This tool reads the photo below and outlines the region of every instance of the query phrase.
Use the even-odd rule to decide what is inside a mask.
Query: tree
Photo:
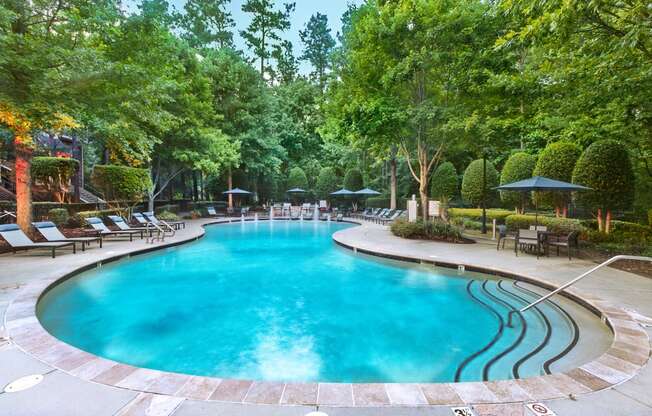
[[[534,169],[537,162],[536,156],[521,152],[516,152],[507,161],[504,166],[500,176],[500,184],[502,185],[522,180],[531,178]],[[521,192],[500,191],[500,197],[503,203],[507,204],[516,208],[519,213],[524,213],[526,200]]]
[[[330,66],[331,58],[331,54],[336,44],[334,39],[330,32],[327,15],[319,13],[312,15],[305,27],[305,29],[299,32],[300,39],[304,45],[304,50],[300,58],[311,63],[313,70],[311,74],[312,79],[318,83],[323,90],[327,72]]]
[[[177,19],[184,30],[183,38],[187,40],[191,47],[202,49],[210,47],[214,45],[220,48],[234,48],[232,28],[235,27],[235,23],[230,12],[226,9],[232,0],[187,0],[184,6],[185,14],[178,16]]]
[[[242,6],[242,11],[251,14],[252,18],[250,23],[246,30],[239,32],[256,58],[259,62],[259,71],[262,78],[266,73],[270,75],[272,71],[267,63],[275,46],[280,40],[279,32],[289,29],[291,25],[290,20],[290,14],[294,11],[295,3],[288,3],[284,4],[284,11],[279,11],[274,9],[274,2],[271,0],[247,0]]]
[[[284,40],[280,44],[275,46],[271,56],[276,60],[277,64],[275,72],[275,78],[282,84],[289,84],[296,80],[299,69],[298,62],[293,53],[293,46],[290,41]]]
[[[354,168],[347,171],[344,178],[344,188],[354,192],[358,191],[364,188],[364,182],[362,174],[358,168]]]
[[[431,190],[430,195],[434,198],[440,200],[450,200],[456,197],[459,191],[459,184],[457,172],[454,166],[451,162],[445,162],[440,164],[431,177]]]
[[[533,172],[533,176],[541,176],[566,182],[571,182],[574,168],[578,159],[582,152],[579,146],[571,142],[563,141],[549,144],[540,154]],[[556,215],[566,217],[570,196],[566,194],[557,192],[540,192],[535,195],[539,203],[550,205],[555,208]]]
[[[298,188],[305,190],[308,188],[308,180],[306,175],[304,171],[299,167],[295,167],[290,170],[288,174],[287,185],[289,189]]]
[[[598,222],[599,230],[606,233],[610,233],[612,214],[613,210],[630,208],[634,200],[635,178],[628,150],[621,144],[612,140],[602,140],[594,143],[583,152],[573,170],[573,182],[591,188],[591,190],[577,193],[578,201],[595,209]]]
[[[78,168],[78,161],[72,158],[52,157],[33,157],[31,165],[31,177],[36,181],[43,183],[56,201],[61,203],[65,202],[65,197],[68,192],[71,180]]]
[[[317,198],[325,200],[330,198],[330,194],[338,190],[340,186],[340,179],[337,174],[336,170],[332,167],[325,167],[320,170],[315,186],[315,191]]]
[[[486,185],[483,190],[483,159],[477,159],[470,163],[464,173],[462,182],[461,193],[464,200],[468,203],[479,208],[485,195],[487,201],[491,201],[495,193],[494,188],[498,186],[499,178],[498,172],[490,161],[486,161]]]

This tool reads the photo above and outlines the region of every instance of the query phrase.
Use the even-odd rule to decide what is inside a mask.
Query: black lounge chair
[[[44,248],[51,249],[52,258],[56,258],[56,248],[72,247],[74,253],[76,253],[76,247],[74,242],[58,242],[36,243],[29,239],[16,224],[6,224],[4,225],[0,225],[0,235],[10,246],[14,254],[19,250],[26,250]]]
[[[81,243],[82,252],[92,242],[98,242],[101,249],[102,247],[102,236],[86,237],[67,237],[61,233],[61,232],[53,222],[47,221],[45,222],[36,222],[31,223],[48,242],[66,242]]]

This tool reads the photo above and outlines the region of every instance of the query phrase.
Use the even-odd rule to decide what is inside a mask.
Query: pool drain
[[[39,374],[35,374],[22,377],[13,381],[5,386],[4,391],[6,393],[14,393],[26,390],[31,388],[39,384],[43,379],[43,375]]]

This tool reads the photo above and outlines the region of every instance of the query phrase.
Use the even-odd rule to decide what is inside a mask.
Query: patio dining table
[[[545,240],[549,232],[541,230],[520,229],[516,237],[515,246],[514,244],[516,256],[518,254],[518,250],[525,251],[535,251],[538,259],[542,248],[545,255],[546,249]]]

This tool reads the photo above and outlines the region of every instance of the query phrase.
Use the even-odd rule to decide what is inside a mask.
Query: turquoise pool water
[[[357,382],[429,382],[507,378],[514,377],[514,364],[537,348],[547,338],[544,318],[526,312],[527,330],[505,328],[502,323],[511,305],[521,306],[517,297],[527,298],[526,292],[520,291],[509,280],[501,283],[489,276],[472,273],[458,274],[457,270],[405,264],[352,253],[332,242],[331,234],[352,225],[337,223],[264,221],[207,227],[207,235],[196,242],[125,260],[84,273],[53,288],[38,305],[38,315],[45,328],[60,339],[96,355],[137,366],[198,375],[263,380]],[[542,364],[565,348],[573,336],[572,323],[550,305],[543,305],[541,313],[548,316],[556,332],[539,351],[519,365],[519,377],[542,374]]]

